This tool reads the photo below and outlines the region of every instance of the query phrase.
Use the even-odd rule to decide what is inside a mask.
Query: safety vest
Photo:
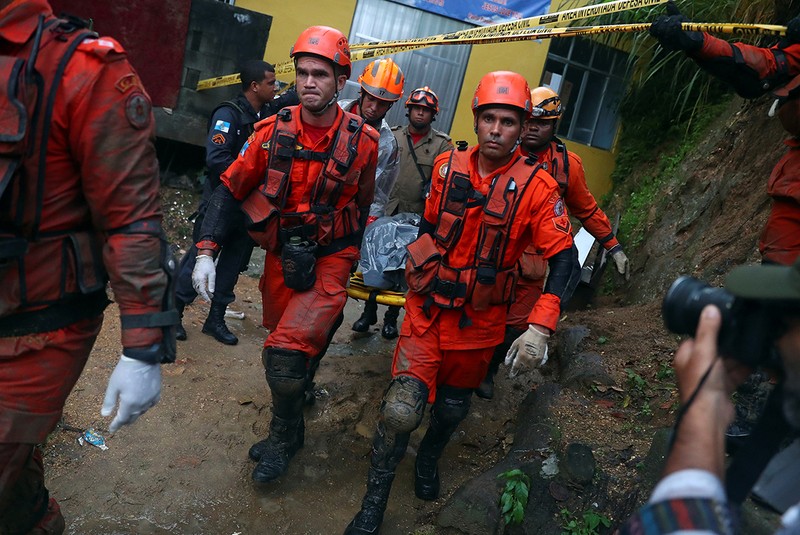
[[[76,306],[73,299],[72,309],[87,306],[101,310],[107,301],[103,291],[108,277],[102,262],[101,242],[96,232],[78,229],[40,233],[46,173],[45,161],[54,104],[64,71],[72,55],[84,39],[98,36],[76,23],[51,17],[40,21],[32,38],[12,55],[0,55],[0,106],[4,111],[0,120],[0,284],[18,284],[20,294],[9,302],[0,303],[0,317],[26,309],[40,308],[57,304],[69,295],[102,294],[102,299],[83,300]],[[36,281],[28,279],[32,270],[58,258],[64,258],[62,265],[54,265],[47,275],[61,281],[47,292],[38,291]],[[55,317],[51,328],[59,328],[72,322],[73,313]]]
[[[411,291],[429,294],[429,304],[434,303],[441,308],[460,308],[470,302],[474,310],[486,310],[490,305],[508,304],[513,301],[517,275],[514,261],[509,266],[504,260],[509,241],[511,225],[532,178],[542,166],[520,156],[507,171],[494,177],[487,195],[482,194],[473,188],[469,175],[469,153],[455,149],[451,154],[441,196],[436,226],[432,234],[425,234],[408,246],[409,256],[406,274]],[[466,211],[477,207],[481,208],[481,219],[475,253],[472,262],[466,266],[452,266],[448,261],[448,252],[461,238]]]
[[[338,207],[344,185],[356,185],[371,153],[363,145],[366,138],[378,143],[378,134],[373,128],[364,129],[365,122],[357,116],[344,111],[329,151],[316,151],[298,148],[297,139],[300,111],[298,106],[283,108],[277,115],[272,135],[268,143],[269,157],[264,182],[242,202],[242,209],[248,219],[248,231],[256,242],[266,250],[276,252],[294,236],[318,244],[317,255],[324,256],[341,250],[351,245],[358,246],[363,227],[359,219],[359,209],[354,198]],[[294,159],[313,160],[323,162],[322,169],[304,200],[311,208],[304,212],[283,212],[287,196]]]

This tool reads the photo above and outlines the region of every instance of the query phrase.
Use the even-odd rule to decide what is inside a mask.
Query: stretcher
[[[347,291],[348,296],[354,299],[359,300],[368,301],[374,294],[376,303],[384,305],[405,306],[405,294],[401,292],[380,289],[368,286],[364,282],[363,277],[361,272],[356,272],[351,275]]]

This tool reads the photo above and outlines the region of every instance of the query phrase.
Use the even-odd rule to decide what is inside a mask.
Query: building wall
[[[533,88],[539,84],[547,53],[549,42],[544,40],[539,42],[505,43],[473,46],[450,134],[454,140],[465,140],[471,144],[475,142],[471,105],[472,96],[479,80],[485,73],[495,70],[511,70],[523,74]],[[310,25],[326,25],[334,27],[349,35],[357,0],[306,0],[301,3],[294,1],[258,0],[236,0],[237,6],[269,14],[273,19],[265,56],[266,61],[277,63],[287,60],[290,48],[301,31]],[[606,151],[565,140],[567,147],[581,157],[585,165],[588,185],[595,196],[599,198],[611,189],[610,175],[614,168],[615,151]],[[557,11],[562,4],[565,10],[587,4],[587,0],[554,0],[551,11]]]

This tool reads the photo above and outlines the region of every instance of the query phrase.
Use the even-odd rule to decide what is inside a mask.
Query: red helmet
[[[472,109],[474,114],[482,107],[492,105],[504,105],[518,108],[524,112],[526,119],[531,111],[530,89],[527,82],[523,76],[517,73],[509,71],[494,71],[483,76],[476,89],[472,104]]]
[[[560,118],[562,113],[562,105],[559,95],[551,89],[545,86],[541,86],[531,90],[532,111],[531,115],[533,118],[549,120],[556,120]]]
[[[404,76],[399,66],[390,58],[382,58],[369,63],[358,79],[362,89],[374,97],[381,100],[394,102],[400,99],[403,93],[404,80]]]
[[[413,105],[430,108],[434,113],[434,115],[439,112],[438,97],[427,85],[413,90],[405,103],[406,108]]]
[[[343,68],[348,78],[351,73],[350,49],[347,38],[339,30],[326,26],[312,26],[302,32],[290,52],[290,57],[295,58],[300,55],[308,54],[324,58]]]

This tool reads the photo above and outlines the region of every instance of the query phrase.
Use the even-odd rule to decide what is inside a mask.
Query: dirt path
[[[349,327],[361,311],[360,302],[349,301],[344,322],[319,370],[318,383],[323,390],[315,405],[306,410],[306,445],[294,459],[286,477],[262,489],[255,489],[249,476],[254,464],[246,457],[249,446],[266,435],[269,413],[268,394],[260,354],[265,332],[259,325],[260,301],[255,278],[243,277],[236,291],[247,318],[228,322],[241,341],[236,347],[223,346],[199,331],[207,309],[201,302],[187,308],[185,323],[190,340],[179,343],[179,362],[165,367],[162,401],[135,424],[108,438],[108,451],[77,444],[77,432],[54,432],[45,450],[49,489],[62,506],[70,534],[198,534],[340,534],[360,505],[379,400],[388,382],[393,343],[382,339],[374,327],[372,336],[355,340]],[[444,533],[433,528],[435,512],[458,485],[493,463],[501,454],[515,408],[530,385],[519,382],[515,388],[501,379],[499,396],[491,402],[476,400],[468,420],[462,425],[442,461],[443,498],[433,503],[422,502],[413,496],[413,458],[427,422],[414,435],[395,482],[382,533],[389,535]],[[65,407],[64,424],[82,428],[94,426],[103,432],[109,421],[98,416],[106,382],[119,354],[118,320],[113,304],[86,370]]]

